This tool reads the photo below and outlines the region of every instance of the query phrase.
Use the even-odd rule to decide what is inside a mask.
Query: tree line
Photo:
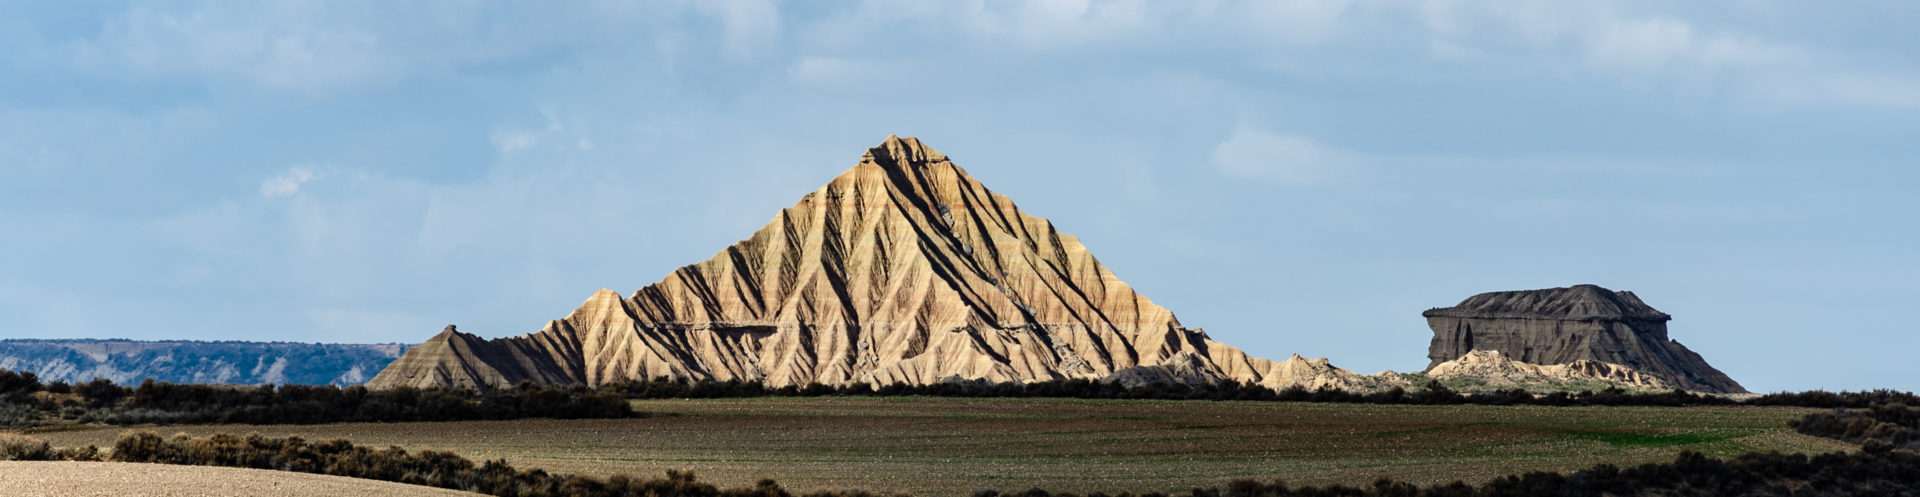
[[[1830,408],[1864,408],[1878,404],[1897,403],[1920,405],[1920,396],[1907,392],[1884,390],[1853,392],[1814,391],[1766,394],[1740,400],[1718,395],[1696,393],[1678,389],[1662,392],[1631,392],[1617,388],[1595,391],[1535,393],[1519,388],[1465,393],[1450,389],[1437,380],[1429,380],[1424,387],[1413,389],[1398,387],[1372,392],[1354,392],[1330,388],[1308,389],[1297,385],[1279,389],[1233,380],[1194,385],[1180,384],[1153,384],[1132,386],[1081,379],[1056,380],[1030,383],[947,382],[924,385],[890,384],[876,387],[862,382],[836,386],[816,384],[770,388],[757,381],[686,381],[661,377],[646,381],[625,380],[606,384],[599,388],[633,399],[859,396],[893,396],[1118,399],[1307,402],[1374,404],[1448,404],[1576,406],[1723,406],[1740,405]]]
[[[533,418],[614,418],[638,416],[625,401],[636,399],[862,396],[994,397],[1309,402],[1366,404],[1600,406],[1706,406],[1741,405],[1861,409],[1884,404],[1920,405],[1920,396],[1898,391],[1772,393],[1743,399],[1684,391],[1630,392],[1615,388],[1596,391],[1536,393],[1515,389],[1462,393],[1430,380],[1423,388],[1357,392],[1329,388],[1309,389],[1298,386],[1277,389],[1231,380],[1197,385],[1175,384],[1124,385],[1081,379],[1020,383],[945,382],[926,385],[813,385],[772,388],[756,381],[687,381],[660,377],[645,381],[625,380],[590,388],[582,385],[540,385],[529,382],[487,390],[406,387],[378,390],[354,387],[291,385],[245,386],[167,383],[148,380],[130,388],[102,379],[77,384],[40,382],[33,373],[0,370],[0,427],[24,427],[58,423],[100,423],[117,425],[218,423],[271,424],[485,420]]]
[[[1870,450],[1879,448],[1920,451],[1920,409],[1906,404],[1895,403],[1876,405],[1863,409],[1836,409],[1830,412],[1814,413],[1792,422],[1791,426],[1801,433],[1861,444]]]
[[[0,427],[25,427],[67,422],[121,425],[233,423],[242,424],[315,424],[319,423],[490,420],[533,418],[618,418],[640,416],[620,394],[578,386],[544,386],[525,381],[511,388],[482,391],[436,388],[423,389],[406,387],[373,390],[360,386],[349,387],[294,385],[235,386],[157,382],[150,379],[130,388],[101,378],[81,384],[40,383],[34,374],[0,370]]]
[[[500,459],[477,463],[452,453],[428,450],[411,452],[399,447],[380,449],[356,445],[342,438],[310,443],[298,437],[272,438],[254,434],[243,436],[220,434],[197,438],[181,434],[169,438],[147,431],[122,434],[109,455],[93,448],[53,450],[43,441],[15,435],[0,435],[0,460],[93,460],[239,467],[324,474],[439,487],[506,497],[623,497],[796,497],[772,480],[760,480],[755,486],[724,489],[695,479],[691,472],[668,471],[665,477],[641,478],[622,475],[600,478],[517,469]],[[1461,481],[1424,486],[1382,478],[1364,486],[1291,487],[1283,481],[1236,480],[1223,487],[1194,488],[1185,493],[1090,493],[1086,497],[1469,497],[1656,495],[1687,496],[1756,495],[1832,496],[1911,495],[1920,485],[1920,454],[1880,444],[1858,451],[1818,455],[1757,453],[1722,460],[1686,450],[1670,462],[1621,467],[1604,463],[1569,474],[1537,471],[1496,478],[1476,486]],[[1016,492],[976,491],[972,497],[1080,497],[1072,493],[1030,489]],[[857,490],[807,492],[800,497],[878,497],[875,493]]]

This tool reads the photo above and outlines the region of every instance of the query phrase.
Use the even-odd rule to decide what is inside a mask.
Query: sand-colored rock
[[[1216,383],[1226,379],[1210,363],[1207,359],[1191,352],[1182,352],[1156,365],[1146,365],[1123,368],[1099,380],[1105,383],[1117,383],[1128,388],[1132,388],[1155,384],[1172,385],[1170,384],[1197,385]]]
[[[775,387],[813,383],[926,384],[947,380],[1029,382],[1073,378],[1099,379],[1131,367],[1169,365],[1165,372],[1182,378],[1223,377],[1266,385],[1293,381],[1296,367],[1261,359],[1212,341],[1117,278],[1074,237],[1059,232],[1050,221],[1021,211],[1010,199],[986,188],[945,156],[912,138],[890,137],[853,167],[777,214],[763,229],[705,261],[686,266],[624,298],[608,289],[598,292],[572,313],[531,334],[488,341],[450,329],[410,351],[367,384],[374,389],[401,386],[497,387],[522,380],[595,385],[629,379],[758,380]]]
[[[1670,390],[1674,385],[1657,375],[1621,365],[1582,359],[1565,364],[1549,365],[1529,364],[1513,360],[1496,350],[1475,350],[1458,358],[1435,366],[1426,372],[1428,376],[1437,379],[1470,378],[1482,381],[1489,387],[1502,388],[1549,389],[1556,386],[1591,386],[1597,383],[1629,390]]]
[[[1423,313],[1435,335],[1429,349],[1429,370],[1478,350],[1499,351],[1508,359],[1534,365],[1563,365],[1582,360],[1616,365],[1654,374],[1682,389],[1713,393],[1741,393],[1747,390],[1707,363],[1701,356],[1669,338],[1666,324],[1672,317],[1649,306],[1629,291],[1614,292],[1594,285],[1579,285],[1567,288],[1484,293],[1471,297],[1453,307],[1432,309]]]

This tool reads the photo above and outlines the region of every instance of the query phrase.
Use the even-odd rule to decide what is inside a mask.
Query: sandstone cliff
[[[626,379],[758,380],[775,387],[813,383],[926,384],[947,380],[1027,382],[1072,378],[1096,379],[1141,366],[1168,366],[1152,373],[1181,378],[1228,378],[1267,385],[1291,384],[1299,366],[1259,359],[1211,340],[1118,279],[1073,236],[1060,233],[1050,221],[1023,212],[1008,198],[988,189],[939,152],[911,138],[890,137],[853,167],[783,211],[758,232],[707,260],[680,269],[626,297],[604,289],[568,315],[529,335],[487,341],[449,328],[382,371],[368,386],[501,386],[522,380],[595,385]]]
[[[1429,348],[1430,369],[1479,349],[1499,352],[1511,359],[1534,365],[1561,365],[1583,360],[1614,364],[1655,374],[1676,386],[1689,390],[1719,393],[1746,392],[1738,383],[1711,366],[1698,354],[1668,338],[1666,323],[1672,318],[1646,304],[1630,292],[1615,292],[1593,285],[1579,285],[1568,288],[1483,293],[1472,297],[1453,307],[1432,309],[1423,313],[1435,335]]]
[[[1546,390],[1602,390],[1608,387],[1617,387],[1627,390],[1671,390],[1673,385],[1657,375],[1615,364],[1582,359],[1565,364],[1549,365],[1528,364],[1510,359],[1497,350],[1474,350],[1458,358],[1438,364],[1427,371],[1425,375],[1437,379],[1472,379],[1494,389],[1519,388],[1533,391]]]

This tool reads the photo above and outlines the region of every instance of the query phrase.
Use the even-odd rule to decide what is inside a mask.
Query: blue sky
[[[1430,333],[1419,313],[1482,292],[1593,283],[1633,291],[1674,317],[1671,335],[1753,390],[1920,388],[1920,337],[1910,317],[1920,299],[1920,30],[1920,4],[1909,2],[1274,2],[468,3],[428,2],[0,3],[0,337],[103,337],[366,342],[421,341],[449,322],[490,338],[532,332],[604,287],[627,293],[746,236],[891,134],[919,137],[1028,210],[1077,235],[1124,280],[1215,338],[1267,357],[1324,356],[1359,372],[1421,369]]]

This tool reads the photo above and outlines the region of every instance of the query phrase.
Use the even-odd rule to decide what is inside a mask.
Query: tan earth
[[[1541,365],[1518,362],[1495,350],[1474,350],[1459,358],[1436,365],[1425,373],[1436,379],[1472,378],[1481,380],[1494,387],[1526,387],[1530,386],[1580,384],[1592,382],[1601,382],[1627,389],[1650,390],[1671,390],[1673,385],[1657,375],[1616,364],[1580,359],[1567,364]]]
[[[0,461],[0,495],[16,496],[71,497],[194,497],[204,496],[353,497],[456,496],[472,497],[480,494],[382,481],[281,471],[237,468],[136,463],[91,462]]]
[[[1051,221],[1022,212],[1010,198],[991,191],[941,153],[912,138],[889,137],[848,170],[778,214],[763,229],[705,261],[686,266],[624,298],[611,290],[601,290],[569,315],[525,336],[488,340],[449,328],[396,360],[366,385],[370,387],[498,387],[526,380],[542,383],[599,385],[628,379],[757,380],[774,387],[820,384],[927,384],[945,381],[1030,382],[1064,379],[1102,379],[1121,371],[1123,382],[1147,377],[1228,378],[1280,389],[1295,384],[1347,383],[1360,376],[1325,365],[1272,362],[1213,341],[1134,290],[1101,264],[1076,237],[1059,232]],[[1165,366],[1159,370],[1127,372],[1128,368]]]

